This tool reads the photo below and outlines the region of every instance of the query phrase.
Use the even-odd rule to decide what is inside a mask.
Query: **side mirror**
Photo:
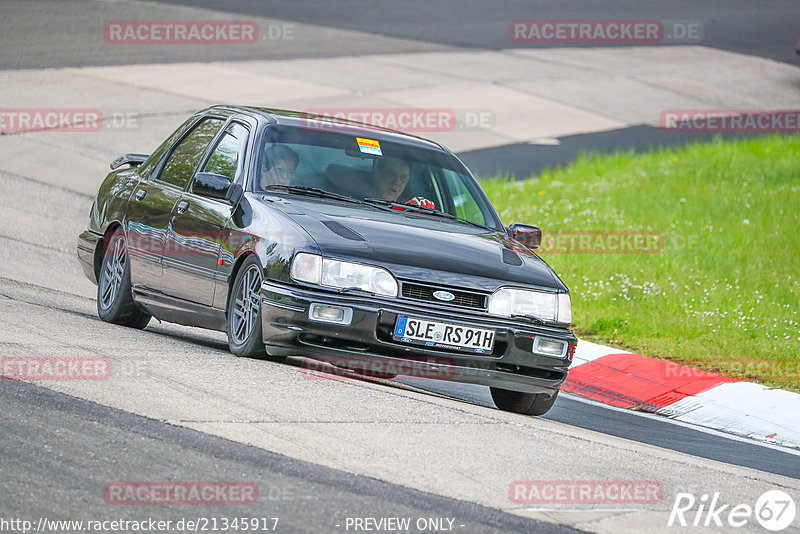
[[[240,185],[231,182],[227,177],[217,174],[200,172],[195,175],[191,188],[191,192],[198,195],[221,200],[227,200],[233,204],[237,204],[243,195],[243,191]]]
[[[515,240],[533,250],[538,249],[541,244],[542,232],[540,228],[532,225],[513,223],[507,229],[509,237]]]

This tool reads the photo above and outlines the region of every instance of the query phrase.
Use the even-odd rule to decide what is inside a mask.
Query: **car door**
[[[140,255],[143,259],[139,266],[143,274],[139,286],[158,291],[163,291],[163,256],[175,207],[211,142],[224,123],[224,119],[216,117],[207,117],[202,119],[185,135],[176,143],[166,158],[153,173],[154,179],[140,181],[131,203],[134,207],[129,225],[129,239],[133,244],[132,255]]]
[[[159,180],[159,174],[165,160],[173,147],[197,121],[192,118],[174,132],[136,171],[140,178],[131,196],[126,215],[126,228],[130,265],[131,283],[134,288],[161,291],[162,270],[161,263],[168,226],[175,205],[180,197],[181,189],[176,185]]]
[[[232,216],[233,204],[223,199],[211,198],[194,193],[191,186],[182,194],[175,208],[168,233],[163,259],[163,291],[169,295],[211,307],[213,301],[215,282],[219,266],[221,234],[226,222]],[[216,141],[197,172],[212,173],[226,177],[231,184],[242,176],[247,143],[250,136],[248,126],[238,121],[231,121]]]

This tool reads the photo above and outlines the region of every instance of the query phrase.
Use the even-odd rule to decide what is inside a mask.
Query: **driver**
[[[400,159],[387,157],[378,159],[373,170],[371,183],[372,187],[372,192],[370,197],[393,201],[397,201],[409,182],[410,174],[410,165],[407,161]]]
[[[372,197],[396,202],[405,189],[409,181],[410,175],[410,163],[405,160],[390,157],[377,160],[372,175],[372,187],[373,185]],[[422,197],[414,197],[404,203],[411,205],[415,205],[431,209],[435,209],[435,204],[426,198]]]
[[[295,172],[299,162],[299,157],[297,153],[286,145],[274,144],[266,148],[261,165],[261,187],[264,188],[271,185],[289,185],[294,178]]]

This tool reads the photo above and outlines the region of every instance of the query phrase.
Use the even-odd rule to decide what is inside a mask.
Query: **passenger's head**
[[[287,146],[275,144],[266,148],[261,166],[261,184],[263,188],[270,185],[288,185],[293,180],[295,171],[299,162],[299,157],[297,153]]]
[[[407,161],[395,158],[381,158],[376,161],[372,176],[373,184],[373,196],[387,200],[396,201],[407,186],[410,175],[410,165]]]

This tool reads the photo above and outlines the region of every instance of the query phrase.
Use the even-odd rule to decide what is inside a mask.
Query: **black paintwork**
[[[127,235],[134,300],[145,311],[162,320],[224,331],[229,292],[239,264],[249,255],[255,254],[264,268],[263,313],[264,340],[272,353],[295,353],[321,358],[434,359],[451,371],[453,379],[523,391],[553,393],[564,380],[577,339],[564,326],[539,324],[523,319],[490,316],[485,309],[471,309],[401,297],[394,298],[347,294],[295,282],[288,276],[293,255],[302,251],[386,267],[401,283],[425,284],[449,290],[465,290],[487,295],[504,285],[561,293],[569,291],[549,266],[535,254],[511,239],[493,209],[486,229],[422,214],[293,194],[287,191],[255,192],[253,184],[257,169],[256,147],[269,128],[302,128],[307,117],[296,112],[255,108],[216,106],[193,115],[147,158],[132,154],[119,158],[100,188],[91,210],[89,228],[79,237],[78,254],[88,278],[96,283],[106,237],[118,227]],[[202,157],[186,165],[193,175],[233,121],[249,132],[234,187],[239,194],[222,195],[217,177],[200,176],[201,183],[188,182],[182,187],[165,182],[164,164],[176,144],[192,134],[192,129],[210,116],[221,126]],[[399,314],[497,330],[498,341],[493,354],[458,353],[403,344],[391,339],[393,322]],[[366,136],[392,146],[427,152],[433,158],[444,158],[468,172],[454,155],[436,143],[413,136],[360,124],[336,122],[336,131],[345,135]],[[311,302],[349,305],[355,311],[350,327],[324,324],[307,319]],[[571,351],[562,359],[538,356],[531,353],[532,338],[538,334],[569,341]]]

